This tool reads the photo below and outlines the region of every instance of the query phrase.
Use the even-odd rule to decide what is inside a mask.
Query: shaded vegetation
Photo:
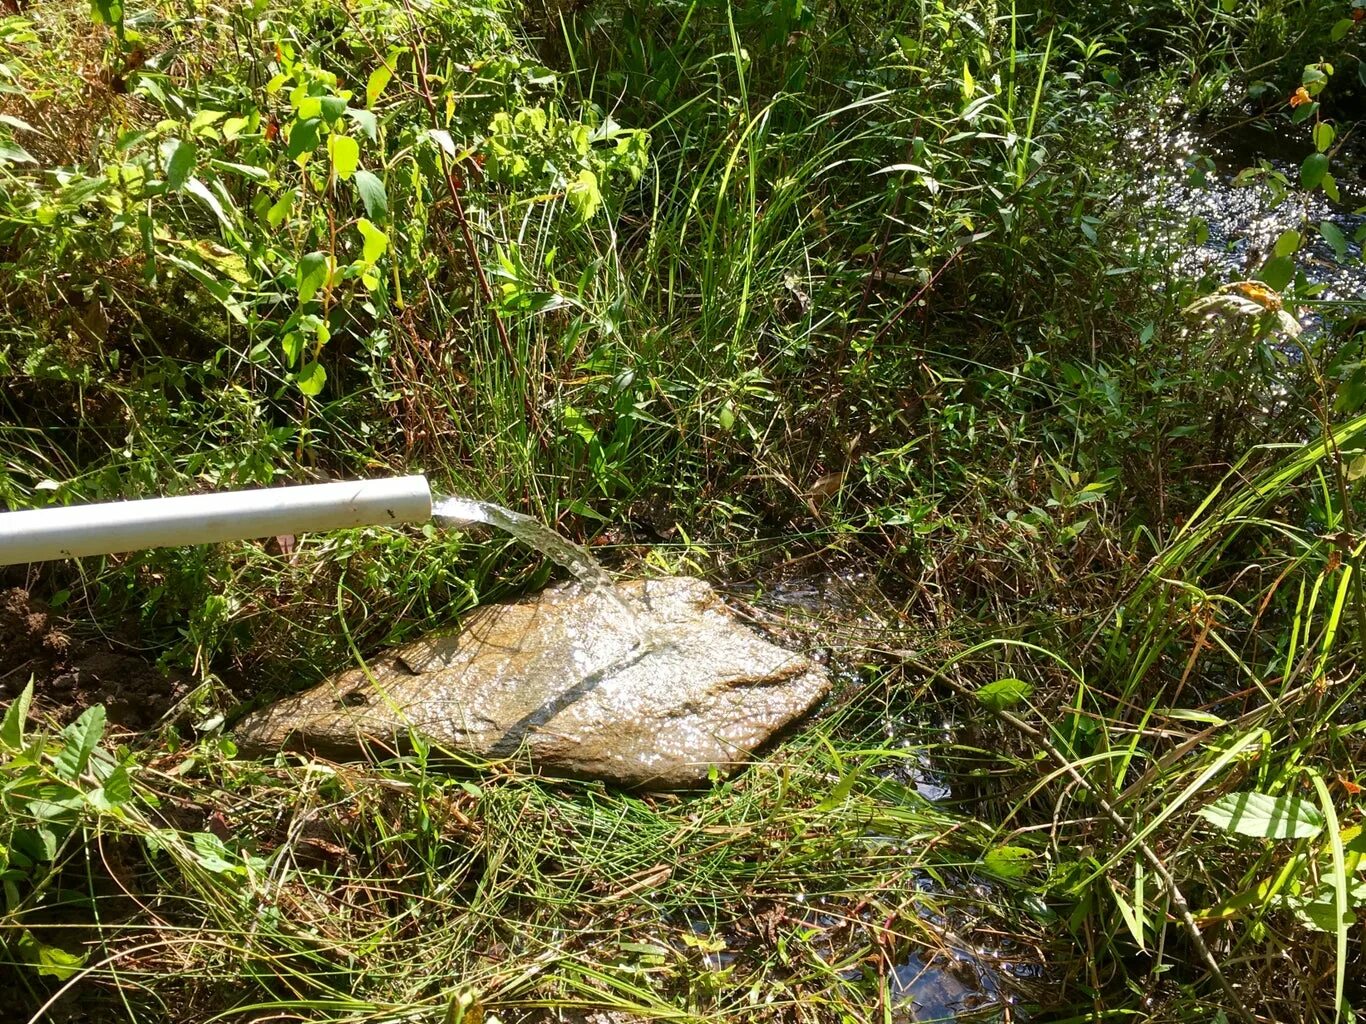
[[[494,537],[380,529],[2,569],[0,846],[7,998],[31,1020],[602,1020],[605,1012],[676,1020],[925,1020],[923,974],[971,973],[984,1019],[1343,1020],[1360,1007],[1362,645],[1363,299],[1315,284],[1312,260],[1360,263],[1362,238],[1308,218],[1256,246],[1241,280],[1187,275],[1170,238],[1203,230],[1153,208],[1160,179],[1211,172],[1198,152],[1178,167],[1139,144],[1147,126],[1214,115],[1262,125],[1293,149],[1293,162],[1251,159],[1238,181],[1281,209],[1353,203],[1366,7],[1331,0],[1008,6],[988,0],[530,3],[392,0],[79,6],[39,0],[0,11],[0,503],[15,508],[405,471],[540,515],[629,573],[702,572],[730,582],[765,627],[841,665],[845,687],[818,719],[739,775],[703,793],[647,796],[538,779],[521,760],[436,771],[429,754],[367,767],[239,759],[226,727],[240,710],[549,577],[550,569]],[[764,592],[815,566],[857,582],[853,608],[818,602],[809,622]],[[119,702],[130,658],[164,673]]]

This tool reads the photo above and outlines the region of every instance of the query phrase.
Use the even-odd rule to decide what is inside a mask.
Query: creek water
[[[947,633],[906,612],[906,595],[893,580],[882,580],[855,559],[805,559],[800,566],[780,565],[754,568],[724,585],[732,604],[748,610],[774,642],[803,651],[826,666],[836,683],[836,702],[862,691],[855,729],[881,734],[887,757],[870,772],[885,781],[883,793],[899,792],[951,814],[960,812],[990,821],[998,809],[979,798],[984,782],[972,776],[961,755],[977,742],[990,747],[990,737],[962,736],[952,703],[930,697],[906,700],[915,683],[903,684],[900,652],[935,650]],[[881,920],[860,904],[835,897],[792,896],[787,913],[803,921],[814,953],[853,984],[885,976],[886,1019],[893,1024],[964,1021],[1028,1021],[1031,1006],[1049,1006],[1056,988],[1041,954],[1009,936],[1010,926],[998,926],[995,907],[1005,902],[994,881],[974,872],[912,869],[904,882],[922,896],[914,905],[926,943],[873,970],[857,957],[860,945]],[[918,843],[871,831],[860,840],[870,849],[891,847],[913,864],[924,852]]]
[[[1163,252],[1175,277],[1210,279],[1214,285],[1253,278],[1271,255],[1277,239],[1285,230],[1300,230],[1306,242],[1295,255],[1296,268],[1313,294],[1304,296],[1298,311],[1304,326],[1313,332],[1334,315],[1357,313],[1366,305],[1366,271],[1359,234],[1366,229],[1366,151],[1335,151],[1332,167],[1341,196],[1334,203],[1320,191],[1304,192],[1297,189],[1300,163],[1312,150],[1307,127],[1282,125],[1284,130],[1274,132],[1259,120],[1237,115],[1203,122],[1188,122],[1166,115],[1130,131],[1127,143],[1148,170],[1142,194],[1134,197],[1150,214],[1150,235]],[[1257,179],[1269,172],[1282,175],[1289,185],[1282,199]],[[1347,245],[1336,249],[1325,236],[1324,224],[1337,229]]]

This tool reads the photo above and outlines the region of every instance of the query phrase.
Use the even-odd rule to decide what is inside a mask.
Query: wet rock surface
[[[810,709],[830,689],[826,671],[805,658],[769,643],[735,620],[707,583],[693,578],[619,583],[610,594],[569,587],[551,590],[523,602],[480,609],[459,635],[426,638],[382,657],[365,670],[353,669],[249,717],[237,728],[238,743],[249,752],[300,748],[340,760],[399,747],[410,729],[455,752],[493,758],[526,753],[535,767],[550,774],[600,778],[632,787],[673,788],[705,783],[714,768],[730,771],[773,735]],[[620,599],[640,609],[637,624],[621,612]]]

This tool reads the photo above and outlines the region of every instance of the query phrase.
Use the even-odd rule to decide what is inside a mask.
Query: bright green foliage
[[[53,883],[65,859],[79,851],[84,830],[104,815],[117,822],[132,795],[127,759],[117,759],[100,745],[105,719],[103,707],[90,708],[55,738],[25,732],[33,690],[32,681],[6,710],[0,729],[0,883],[3,887],[3,906],[0,917],[12,955],[38,973],[63,981],[75,974],[85,962],[85,955],[44,941],[26,927],[18,927],[26,910],[41,900],[45,888]]]
[[[502,12],[495,7],[436,6],[415,21],[386,4],[368,4],[354,12],[318,5],[293,22],[297,8],[232,12],[224,23],[154,17],[140,20],[138,51],[174,48],[190,32],[236,40],[241,58],[203,64],[192,82],[148,60],[124,83],[133,123],[114,116],[93,140],[93,159],[64,173],[57,189],[41,175],[12,176],[0,210],[0,238],[24,256],[11,270],[20,280],[40,280],[61,261],[65,293],[108,307],[140,291],[151,301],[176,307],[202,293],[240,325],[239,340],[215,339],[267,368],[286,355],[279,341],[299,329],[304,316],[322,317],[332,351],[371,347],[391,332],[405,293],[420,293],[436,276],[456,271],[447,293],[478,303],[470,266],[439,269],[425,241],[455,235],[448,185],[471,190],[464,215],[490,227],[526,202],[547,206],[546,228],[555,233],[556,207],[568,200],[579,223],[594,219],[603,202],[600,183],[639,180],[645,153],[640,134],[601,124],[590,110],[578,119],[563,113],[555,75],[523,58]],[[378,268],[353,240],[358,197],[365,216],[397,225],[389,266]],[[50,288],[11,296],[15,314],[58,307]],[[325,372],[320,362],[317,372],[293,377],[304,394],[320,395]],[[327,27],[352,16],[358,20],[354,33],[343,43]],[[123,39],[108,56],[112,66],[124,61],[133,44]],[[424,46],[439,49],[446,64],[429,69]],[[343,82],[369,81],[364,103]],[[61,200],[71,215],[43,214]],[[502,189],[474,188],[485,176]],[[289,290],[298,293],[298,304],[281,301]]]
[[[1324,818],[1311,802],[1290,795],[1277,797],[1255,791],[1224,795],[1200,810],[1200,815],[1216,826],[1241,835],[1276,839],[1314,838],[1324,827]]]
[[[1008,709],[1027,700],[1034,690],[1032,685],[1022,680],[1013,678],[1006,678],[997,680],[978,688],[975,695],[978,701],[985,707],[993,711],[1000,711]]]
[[[38,0],[0,19],[0,500],[8,507],[420,470],[448,489],[506,501],[581,537],[599,532],[622,570],[766,578],[765,566],[857,568],[859,612],[793,638],[850,669],[830,712],[707,793],[648,797],[538,779],[517,763],[450,766],[423,745],[379,767],[239,757],[218,733],[240,698],[290,690],[548,577],[549,567],[497,538],[386,528],[61,563],[13,576],[87,633],[122,638],[204,684],[146,736],[106,738],[98,709],[35,733],[27,694],[16,693],[0,727],[7,946],[37,1005],[80,968],[151,943],[80,980],[122,1019],[531,1020],[606,1009],[689,1022],[900,1019],[896,980],[932,949],[954,960],[1011,932],[1047,965],[1047,985],[1007,987],[1041,1018],[1235,1019],[1244,1000],[1262,1020],[1327,1019],[1351,991],[1352,918],[1362,901],[1358,708],[1366,627],[1361,579],[1366,377],[1359,298],[1330,296],[1305,273],[1313,260],[1357,261],[1363,236],[1299,212],[1348,193],[1366,30],[1340,0],[1007,5],[986,0],[407,2],[87,5]],[[1293,160],[1251,162],[1235,179],[1285,218],[1234,280],[1187,274],[1166,249],[1152,201],[1166,166],[1132,143],[1154,110],[1163,126],[1230,105],[1294,147]],[[81,927],[91,953],[44,930],[55,906]],[[102,895],[127,884],[146,913]],[[1228,170],[1196,154],[1192,179]]]

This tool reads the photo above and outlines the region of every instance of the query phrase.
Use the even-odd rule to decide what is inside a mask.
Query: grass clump
[[[528,4],[370,0],[194,6],[38,0],[0,18],[0,501],[9,508],[420,470],[446,488],[536,512],[628,572],[712,574],[784,640],[828,655],[844,684],[821,715],[740,773],[696,794],[645,795],[539,778],[520,760],[475,765],[446,750],[366,766],[240,758],[225,727],[239,711],[550,576],[530,555],[482,535],[375,529],[4,570],[0,862],[7,991],[24,1020],[910,1020],[948,1013],[981,1017],[1338,1020],[1360,1005],[1360,742],[1362,387],[1358,296],[1327,290],[1315,268],[1359,263],[1361,238],[1312,211],[1350,206],[1361,18],[1330,2],[1044,6],[933,2]],[[1245,252],[1244,280],[1184,274],[1149,199],[1180,188],[1125,131],[1233,103],[1298,146],[1292,163],[1258,162],[1238,178],[1295,222]],[[1191,156],[1193,176],[1218,176],[1214,161]]]
[[[231,1006],[235,1014],[360,1020],[437,1019],[443,1013],[497,1014],[502,1020],[535,1019],[538,1011],[607,1008],[651,1017],[754,1016],[783,1019],[804,1005],[834,1013],[873,1000],[892,1005],[887,981],[872,965],[929,944],[950,950],[992,923],[976,915],[955,923],[953,880],[980,867],[994,830],[932,806],[884,770],[907,750],[835,749],[815,736],[796,742],[759,769],[696,798],[634,796],[592,784],[547,784],[512,765],[480,765],[477,779],[429,772],[424,749],[413,760],[365,770],[282,759],[271,765],[225,759],[226,742],[190,757],[120,758],[94,745],[87,773],[100,788],[69,781],[71,732],[61,737],[29,736],[12,764],[33,779],[10,778],[6,797],[19,802],[39,779],[67,778],[66,819],[20,818],[9,838],[17,849],[36,831],[65,829],[49,859],[51,879],[79,879],[88,890],[67,911],[84,922],[35,926],[18,950],[40,950],[39,972],[86,991],[90,1014],[200,1020]],[[14,916],[31,915],[44,902],[38,888],[21,892]],[[105,958],[84,963],[61,950],[78,938]],[[1002,926],[1017,930],[1009,904],[1001,904]]]

